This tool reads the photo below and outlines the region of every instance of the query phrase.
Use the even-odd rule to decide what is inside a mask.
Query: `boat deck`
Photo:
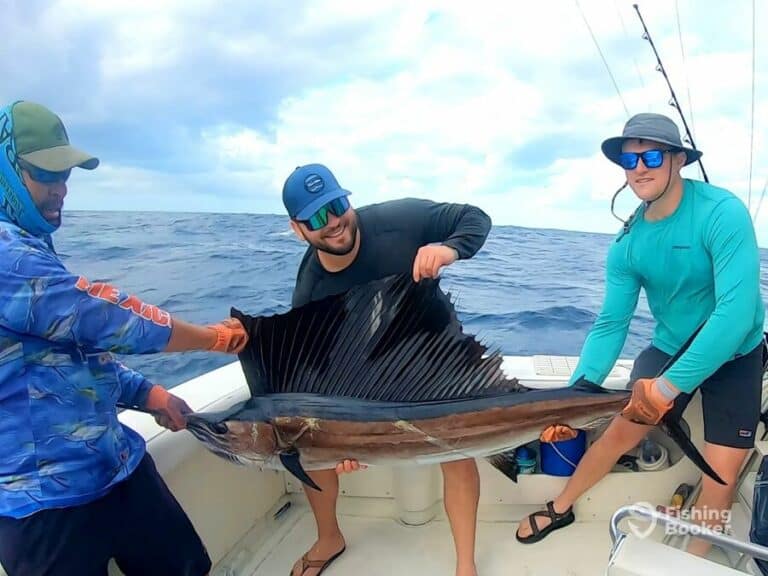
[[[349,513],[339,513],[339,521],[347,542],[347,550],[322,574],[330,576],[390,576],[394,574],[454,575],[455,558],[449,525],[443,515],[421,526],[408,526],[390,517],[361,516]],[[479,520],[477,537],[477,567],[479,576],[538,575],[605,576],[612,544],[607,523],[603,521],[578,521],[564,529],[554,532],[538,543],[525,545],[515,541],[516,522]],[[212,576],[229,576],[235,574],[250,574],[254,576],[288,576],[292,565],[313,543],[316,535],[313,517],[306,503],[298,501],[282,514],[268,537],[249,542],[248,538],[213,570]],[[728,565],[728,560],[720,550],[714,548],[709,559],[720,566]],[[658,530],[652,537],[659,541],[663,536]]]
[[[447,521],[440,520],[421,526],[407,526],[393,519],[356,517],[341,515],[340,524],[347,540],[347,551],[324,574],[342,576],[364,574],[368,576],[389,576],[393,574],[453,575],[456,565],[450,529]],[[601,574],[604,570],[611,544],[607,526],[596,523],[582,523],[574,530],[564,529],[551,534],[548,538],[534,545],[524,545],[517,542],[514,535],[518,524],[485,521],[478,523],[477,546],[478,574],[486,576],[517,574],[538,575],[566,574],[580,576]],[[288,575],[292,564],[315,541],[315,528],[312,514],[305,508],[295,511],[293,526],[254,572],[254,576]]]

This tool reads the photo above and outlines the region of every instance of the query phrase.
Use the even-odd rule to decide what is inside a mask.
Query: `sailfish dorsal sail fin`
[[[249,345],[239,356],[252,396],[281,393],[306,393],[386,401],[417,402],[475,397],[525,389],[514,379],[507,378],[501,369],[502,357],[498,351],[490,351],[473,336],[464,332],[450,297],[440,288],[439,280],[426,279],[416,284],[408,274],[391,276],[355,287],[344,293],[322,299],[284,313],[267,316],[250,316],[233,308],[232,315],[242,321],[250,337]]]

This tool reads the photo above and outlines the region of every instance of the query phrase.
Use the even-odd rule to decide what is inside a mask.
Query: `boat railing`
[[[685,534],[705,540],[724,549],[741,554],[740,558],[734,567],[738,569],[744,566],[748,560],[752,558],[768,561],[768,547],[750,542],[745,542],[734,538],[728,535],[688,521],[677,517],[662,513],[647,506],[635,504],[621,507],[611,517],[609,529],[614,551],[618,543],[628,535],[619,529],[619,525],[625,518],[634,517],[649,520],[653,526],[662,526],[679,535]],[[646,535],[649,531],[643,531]]]

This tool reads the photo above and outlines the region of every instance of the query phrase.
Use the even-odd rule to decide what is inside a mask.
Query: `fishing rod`
[[[671,93],[672,99],[669,104],[675,108],[680,116],[686,132],[687,138],[693,149],[697,149],[692,135],[689,129],[687,122],[680,106],[676,95],[667,74],[654,43],[647,28],[639,9],[638,4],[632,4],[637,13],[644,30],[643,39],[647,40],[651,46],[655,55],[657,62],[657,71],[661,72]],[[700,157],[698,160],[705,182],[710,183]]]

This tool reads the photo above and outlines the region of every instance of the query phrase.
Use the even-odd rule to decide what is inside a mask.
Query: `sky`
[[[389,0],[385,2],[326,0],[271,2],[253,0],[0,0],[4,16],[0,21],[0,103],[23,99],[40,102],[62,116],[73,144],[99,157],[102,164],[94,172],[78,171],[71,177],[67,208],[75,210],[145,210],[282,214],[281,185],[296,166],[317,161],[330,167],[356,206],[407,196],[476,204],[488,212],[495,224],[613,233],[620,224],[610,213],[610,198],[623,181],[623,171],[603,158],[601,140],[619,134],[630,115],[640,112],[667,113],[685,132],[655,58],[631,0],[538,0],[534,2]],[[768,176],[768,40],[751,36],[768,25],[768,4],[759,0],[639,0],[639,8],[666,69],[711,182],[737,193],[754,215]],[[755,219],[759,245],[768,248],[768,198]],[[617,199],[616,213],[628,217],[638,201],[628,188]],[[683,169],[685,177],[702,178],[696,164]]]

